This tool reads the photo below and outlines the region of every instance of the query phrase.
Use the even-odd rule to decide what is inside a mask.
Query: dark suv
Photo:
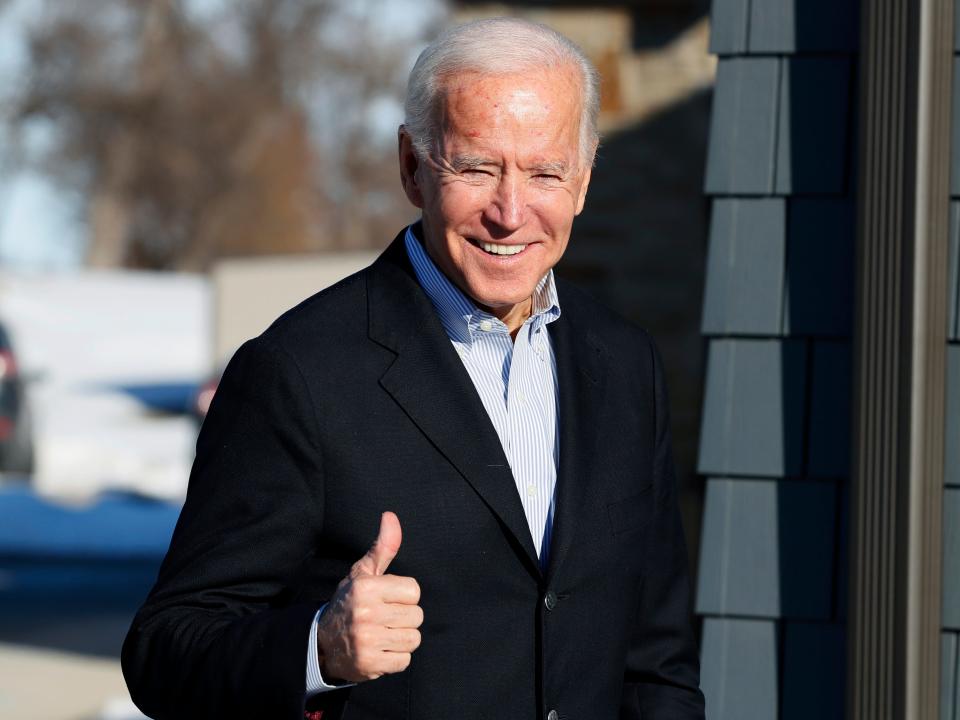
[[[33,448],[28,405],[24,385],[9,336],[4,326],[0,323],[0,472],[19,474],[30,474],[33,469]]]

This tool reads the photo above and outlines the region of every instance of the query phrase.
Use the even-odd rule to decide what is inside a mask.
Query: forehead
[[[574,67],[563,67],[535,69],[511,74],[485,74],[470,72],[453,75],[445,79],[440,96],[440,122],[446,142],[489,143],[523,142],[524,146],[543,144],[577,146],[581,103],[579,78]]]

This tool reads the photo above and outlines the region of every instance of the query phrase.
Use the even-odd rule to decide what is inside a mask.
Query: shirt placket
[[[511,436],[516,439],[512,452],[515,481],[538,555],[541,551],[545,514],[543,493],[536,470],[536,448],[531,439],[535,434],[532,430],[537,424],[536,413],[531,412],[536,399],[532,392],[530,371],[536,369],[530,367],[531,357],[530,337],[531,325],[528,321],[519,331],[514,344],[508,391],[508,418]]]

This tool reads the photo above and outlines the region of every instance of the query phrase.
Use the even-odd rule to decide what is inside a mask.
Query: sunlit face
[[[581,212],[590,176],[590,167],[583,167],[580,155],[580,86],[576,69],[564,67],[493,76],[470,73],[453,76],[446,81],[439,111],[439,139],[434,154],[422,161],[415,155],[409,136],[400,129],[400,157],[403,185],[411,202],[422,210],[425,245],[434,262],[463,292],[500,317],[523,320],[529,313],[531,295],[540,279],[559,261],[567,245],[574,217]]]

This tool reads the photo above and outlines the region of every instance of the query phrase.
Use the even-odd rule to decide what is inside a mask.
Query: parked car
[[[30,474],[33,470],[34,458],[31,421],[24,380],[20,372],[15,353],[6,328],[0,323],[0,472],[15,474]]]

